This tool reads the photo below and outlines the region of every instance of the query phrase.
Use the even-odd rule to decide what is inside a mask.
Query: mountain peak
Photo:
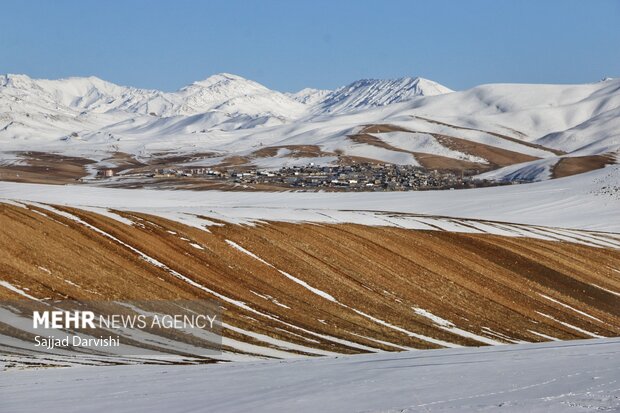
[[[193,82],[190,86],[211,87],[215,85],[224,83],[241,82],[249,82],[254,83],[254,82],[237,75],[232,74],[222,72],[224,73],[220,73],[212,75],[203,80]]]
[[[0,86],[10,86],[18,88],[33,84],[33,79],[28,76],[24,74],[14,74],[8,73],[0,76]]]
[[[301,103],[311,106],[318,103],[324,99],[328,94],[332,92],[331,90],[326,90],[311,88],[306,88],[294,93],[287,93],[286,95]]]
[[[328,94],[321,102],[321,110],[329,113],[346,112],[369,107],[383,106],[408,100],[416,97],[437,95],[452,92],[452,90],[436,82],[419,77],[404,77],[395,79],[361,79],[340,88]]]

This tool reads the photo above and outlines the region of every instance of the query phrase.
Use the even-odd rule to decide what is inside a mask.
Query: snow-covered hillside
[[[455,124],[472,128],[484,129],[521,137],[525,140],[533,141],[554,132],[558,132],[573,128],[606,112],[620,107],[620,79],[610,79],[594,83],[575,85],[528,84],[494,84],[482,85],[459,93],[449,94],[432,99],[422,99],[411,103],[409,107],[419,113],[424,113],[438,118],[451,119]],[[566,151],[572,151],[590,143],[590,139],[587,135],[582,137],[581,145],[566,146],[560,141],[549,139],[545,142],[550,147]]]
[[[620,146],[620,107],[616,107],[612,109],[598,113],[594,116],[575,126],[560,132],[551,133],[535,141],[542,145],[559,148],[578,154],[604,153],[608,152],[617,151]]]
[[[433,81],[417,77],[417,78],[406,77],[398,79],[387,80],[371,79],[362,79],[340,88],[326,95],[318,104],[318,110],[325,113],[340,113],[372,107],[385,106],[394,103],[406,101],[419,96],[433,96],[452,92],[452,90]]]
[[[294,94],[273,91],[255,82],[231,74],[219,74],[172,92],[123,87],[95,78],[73,78],[58,80],[35,80],[23,75],[0,75],[0,159],[13,160],[23,151],[49,152],[99,161],[119,154],[145,163],[162,156],[190,156],[197,153],[210,153],[209,157],[198,163],[203,166],[236,165],[251,165],[276,169],[284,165],[335,164],[342,156],[400,164],[420,165],[429,169],[477,170],[481,173],[497,170],[482,176],[498,180],[525,179],[539,180],[556,177],[555,169],[562,157],[606,156],[605,161],[577,160],[569,165],[578,172],[612,162],[620,147],[617,123],[620,106],[620,78],[579,85],[488,84],[457,93],[423,78],[404,78],[393,80],[361,80],[333,91],[306,89]],[[314,156],[299,156],[294,149],[312,145]],[[433,155],[433,162],[425,162],[425,155]],[[110,162],[92,167],[108,167]]]
[[[304,104],[311,105],[315,105],[323,101],[332,91],[328,90],[317,89],[311,88],[305,88],[295,93],[288,93],[287,95],[292,98]]]

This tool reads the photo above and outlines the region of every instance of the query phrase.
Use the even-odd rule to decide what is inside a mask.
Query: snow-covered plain
[[[0,374],[1,410],[9,412],[82,412],[85,408],[84,401],[88,400],[88,412],[180,411],[257,412],[293,411],[300,412],[424,412],[464,411],[554,412],[617,411],[620,407],[620,338],[474,348],[415,351],[314,359],[194,366],[147,366],[79,367],[64,369],[30,370],[9,370]]]

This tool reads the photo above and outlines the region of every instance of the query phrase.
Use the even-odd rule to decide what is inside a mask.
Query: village
[[[230,169],[222,169],[201,167],[189,168],[169,168],[159,169],[143,174],[144,177],[156,179],[175,179],[200,178],[215,182],[232,184],[236,186],[247,186],[258,185],[305,190],[362,191],[397,191],[443,189],[460,189],[502,185],[495,181],[483,180],[473,177],[480,172],[476,170],[449,171],[439,170],[430,170],[410,165],[399,165],[383,163],[355,163],[351,165],[325,166],[311,163],[304,166],[283,167],[277,170],[265,170],[256,168]],[[99,176],[107,178],[114,175],[109,171],[105,171]]]

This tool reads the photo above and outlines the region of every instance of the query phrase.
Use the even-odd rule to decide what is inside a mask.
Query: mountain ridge
[[[278,109],[273,115],[288,118],[298,118],[305,115],[303,108],[313,112],[341,112],[388,104],[420,96],[450,92],[451,90],[435,82],[420,78],[405,78],[383,80],[377,79],[364,79],[356,81],[332,91],[307,88],[295,93],[285,93],[270,89],[259,83],[230,73],[218,73],[201,80],[195,81],[172,92],[119,85],[94,76],[82,77],[70,77],[58,79],[37,79],[21,74],[8,74],[0,75],[0,87],[26,93],[39,92],[52,102],[75,109],[96,110],[103,112],[118,110],[161,116],[191,115],[224,108],[230,106],[227,101],[244,98],[261,100],[261,104],[267,107],[273,102]],[[346,97],[350,97],[354,89],[356,101],[352,104],[341,104]],[[378,90],[392,88],[380,96],[376,97]],[[294,108],[291,112],[282,108],[283,104]],[[338,108],[330,108],[330,102],[339,103]],[[261,111],[254,109],[249,114],[255,115]],[[364,89],[368,89],[369,96],[364,97]],[[319,105],[321,109],[313,109]]]
[[[454,91],[436,82],[419,77],[403,77],[394,79],[361,79],[339,88],[330,93],[320,103],[322,111],[329,113],[341,113],[363,108],[383,106],[409,100],[415,97],[432,96],[453,92]]]

